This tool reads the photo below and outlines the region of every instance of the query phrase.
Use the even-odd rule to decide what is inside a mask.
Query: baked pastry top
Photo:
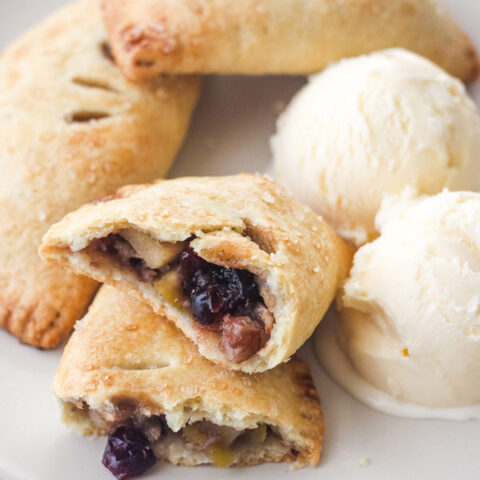
[[[431,59],[452,74],[466,81],[473,81],[478,73],[478,59],[472,43],[451,18],[446,9],[435,0],[239,0],[103,0],[105,18],[113,49],[121,67],[128,77],[136,80],[151,78],[160,72],[193,73],[282,74],[307,74],[318,72],[330,63],[341,59],[391,47],[403,47]]]
[[[210,362],[200,355],[194,344],[170,323],[158,316],[144,303],[119,290],[104,286],[100,290],[85,318],[78,322],[67,346],[54,381],[54,393],[61,401],[64,422],[83,434],[105,435],[121,426],[141,430],[149,440],[157,456],[176,464],[193,465],[212,462],[219,466],[250,465],[271,461],[295,461],[298,467],[318,463],[323,438],[323,419],[318,396],[307,365],[296,357],[268,372],[252,375],[230,371]]]
[[[40,251],[45,259],[66,265],[74,271],[126,290],[149,303],[154,310],[170,319],[197,345],[204,356],[231,369],[252,372],[264,371],[288,360],[312,333],[322,318],[349,269],[351,258],[349,249],[328,225],[310,209],[296,201],[278,184],[262,176],[245,174],[226,177],[190,177],[122,188],[113,198],[101,203],[86,206],[68,215],[45,235]]]
[[[126,183],[146,181],[163,176],[167,171],[184,137],[199,91],[199,78],[163,77],[142,85],[134,85],[125,80],[115,64],[108,45],[98,3],[94,0],[84,0],[65,7],[18,40],[4,52],[0,60],[0,156],[2,164],[0,179],[0,264],[0,327],[9,331],[23,342],[43,348],[53,348],[67,336],[76,320],[82,316],[97,287],[97,283],[65,271],[57,266],[44,264],[36,254],[43,235],[51,224],[86,202],[110,194]]]

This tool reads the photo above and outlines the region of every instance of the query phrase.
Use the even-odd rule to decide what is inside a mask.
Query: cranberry
[[[185,292],[192,290],[192,280],[195,272],[202,269],[202,268],[207,262],[202,259],[197,255],[194,252],[191,248],[188,248],[182,252],[179,258],[180,268],[180,272],[182,283],[182,287]]]
[[[120,427],[109,435],[107,444],[102,461],[103,465],[119,480],[125,480],[143,473],[150,468],[156,463],[156,459],[148,441],[141,431],[132,428],[124,427]]]
[[[254,275],[248,271],[224,267],[209,263],[199,257],[192,249],[188,248],[180,256],[180,275],[184,292],[190,299],[192,312],[196,321],[203,325],[218,325],[226,314],[237,314],[246,310],[256,303],[262,301]]]

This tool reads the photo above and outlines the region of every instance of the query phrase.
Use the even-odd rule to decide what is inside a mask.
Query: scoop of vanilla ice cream
[[[376,219],[376,224],[381,234],[375,241],[361,247],[356,253],[353,268],[339,300],[341,307],[338,332],[339,343],[348,355],[357,373],[376,387],[399,400],[434,407],[453,407],[480,404],[480,193],[443,191],[436,196],[414,196],[410,188],[401,195],[386,197]]]
[[[412,185],[421,193],[436,194],[446,187],[452,190],[473,189],[477,186],[477,164],[480,158],[480,120],[474,103],[468,96],[463,84],[426,59],[402,49],[391,49],[365,56],[343,60],[310,79],[309,83],[297,94],[278,121],[277,132],[271,141],[275,178],[285,185],[302,201],[324,216],[341,235],[359,245],[374,236],[374,219],[384,193],[400,193],[406,185]]]

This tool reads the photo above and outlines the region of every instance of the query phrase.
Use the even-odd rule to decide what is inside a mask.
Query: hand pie
[[[199,80],[194,78],[163,78],[139,87],[128,83],[114,64],[107,43],[99,6],[96,1],[85,0],[68,6],[21,38],[3,53],[0,62],[0,156],[1,160],[0,191],[0,328],[6,329],[25,343],[45,348],[53,348],[67,336],[76,320],[82,316],[97,287],[97,282],[71,274],[56,266],[45,265],[36,254],[43,235],[51,224],[60,219],[68,212],[91,200],[110,194],[125,183],[147,181],[165,174],[183,140],[199,91]]]
[[[265,373],[253,375],[229,371],[208,361],[200,355],[194,345],[169,322],[163,321],[144,303],[118,290],[106,286],[101,288],[88,313],[78,324],[67,346],[54,382],[54,393],[61,401],[64,422],[83,434],[110,435],[103,462],[115,473],[113,466],[119,463],[115,446],[125,440],[130,441],[131,451],[143,453],[148,467],[155,461],[153,454],[172,463],[189,466],[212,463],[220,467],[253,465],[266,462],[295,461],[298,467],[318,463],[323,437],[323,418],[318,397],[307,364],[296,358]],[[126,462],[122,466],[127,470],[131,466]]]
[[[469,39],[454,22],[444,7],[435,0],[242,0],[103,0],[105,18],[113,49],[121,67],[127,76],[136,80],[150,78],[162,72],[188,73],[285,74],[307,74],[318,72],[330,63],[341,59],[391,47],[403,47],[425,56],[464,81],[473,81],[479,72],[476,53]]]
[[[116,199],[83,207],[52,227],[44,238],[41,253],[43,257],[67,265],[76,272],[127,290],[148,302],[156,312],[169,318],[198,346],[201,353],[214,362],[249,373],[264,371],[288,360],[312,333],[330,304],[340,283],[348,271],[350,257],[346,245],[322,219],[288,195],[281,187],[264,177],[246,174],[228,177],[183,178],[150,185],[128,187],[119,191]]]

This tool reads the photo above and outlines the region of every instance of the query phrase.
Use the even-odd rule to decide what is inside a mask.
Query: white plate
[[[291,473],[285,465],[269,465],[248,469],[217,470],[209,467],[178,468],[160,464],[142,479],[173,478],[204,480],[262,478],[266,480],[361,479],[455,479],[471,480],[480,478],[480,422],[419,421],[396,418],[375,412],[355,401],[325,376],[312,355],[311,347],[308,343],[301,352],[311,365],[322,400],[326,421],[326,433],[324,451],[319,467]],[[111,480],[115,478],[99,463],[106,439],[91,439],[79,437],[66,430],[59,421],[55,403],[50,393],[50,386],[61,352],[42,352],[21,345],[6,333],[0,331],[0,480]],[[273,132],[277,108],[291,96],[305,80],[297,78],[234,78],[213,78],[208,81],[187,142],[172,172],[172,176],[233,173],[243,171],[263,171],[270,158],[268,139]],[[0,45],[3,45],[63,2],[59,0],[0,0]],[[480,2],[473,0],[448,0],[451,10],[480,48]],[[480,101],[480,86],[473,88]],[[364,468],[365,459],[372,463]]]

